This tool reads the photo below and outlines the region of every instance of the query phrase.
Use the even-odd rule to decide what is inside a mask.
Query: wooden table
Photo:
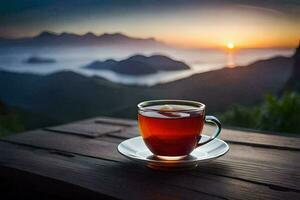
[[[17,134],[4,138],[0,142],[0,165],[1,197],[5,196],[14,198],[37,197],[41,199],[161,199],[255,199],[278,199],[283,200],[300,199],[300,138],[240,131],[227,129],[223,130],[220,137],[229,143],[230,151],[223,157],[200,166],[194,170],[175,172],[156,171],[136,164],[120,155],[115,148],[121,141],[139,134],[135,121],[109,118],[94,118],[64,125]]]

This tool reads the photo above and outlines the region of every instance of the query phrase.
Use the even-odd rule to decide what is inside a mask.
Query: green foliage
[[[21,123],[21,118],[19,114],[15,110],[8,108],[0,101],[0,137],[13,133],[22,131],[24,130],[24,126],[22,122]]]
[[[286,93],[280,98],[276,98],[275,96],[269,95],[266,96],[264,101],[261,105],[250,107],[243,106],[239,105],[235,105],[232,109],[226,112],[220,117],[222,121],[225,125],[235,126],[263,130],[281,132],[296,133],[300,133],[300,94],[293,92],[291,93]]]

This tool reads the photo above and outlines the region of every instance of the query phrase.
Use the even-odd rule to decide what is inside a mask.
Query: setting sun
[[[230,42],[229,43],[228,42],[226,46],[228,47],[226,48],[233,49],[235,47],[234,43]]]

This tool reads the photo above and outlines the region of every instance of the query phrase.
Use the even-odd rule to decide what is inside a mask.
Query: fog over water
[[[237,50],[231,53],[220,50],[212,49],[165,49],[155,50],[133,49],[114,47],[0,47],[0,69],[7,71],[38,74],[44,75],[65,70],[73,71],[88,76],[96,75],[117,83],[145,85],[154,85],[158,83],[162,83],[177,80],[198,73],[214,70],[226,67],[244,66],[256,61],[269,58],[280,55],[289,56],[293,54],[294,49],[249,49]],[[182,61],[188,64],[192,70],[187,70],[168,72],[161,72],[152,75],[138,76],[133,76],[117,74],[111,71],[105,70],[100,70],[84,69],[83,67],[94,61],[99,60],[113,59],[120,60],[125,59],[136,54],[140,54],[148,56],[156,54],[165,55],[173,59]],[[32,56],[52,58],[58,62],[52,63],[42,63],[34,64],[25,62],[25,60]]]

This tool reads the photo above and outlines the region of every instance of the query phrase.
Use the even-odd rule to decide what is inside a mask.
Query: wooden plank
[[[98,118],[93,118],[92,121],[94,121],[96,123],[104,124],[108,124],[120,126],[126,126],[128,127],[133,126],[137,126],[137,121],[135,120],[119,118],[103,117],[96,117]]]
[[[126,139],[138,136],[140,136],[139,128],[136,126],[128,128],[122,130],[121,132],[115,133],[109,133],[108,135],[119,138]]]
[[[37,174],[33,171],[29,171],[24,169],[19,170],[11,167],[5,166],[0,165],[0,185],[1,199],[35,199],[52,200],[81,199],[117,199],[110,196],[92,191],[88,189],[81,187],[77,185],[67,183],[58,180],[51,177],[46,177],[40,174]]]
[[[88,137],[97,137],[110,133],[119,132],[125,128],[132,127],[137,125],[137,122],[133,120],[115,118],[105,117],[93,117],[95,118],[91,118],[73,122],[68,124],[64,124],[52,127],[47,127],[43,129],[46,130],[54,131],[58,132],[72,134],[85,136]]]
[[[256,132],[228,129],[223,128],[220,137],[222,139],[232,143],[237,143],[258,146],[283,149],[291,149],[300,150],[300,137],[294,137],[279,135],[265,134]],[[116,131],[112,131],[111,135],[116,137],[125,138],[135,137],[135,136],[139,135],[139,131],[137,127],[137,120],[122,119],[105,117],[98,117],[94,118],[85,120],[73,123],[73,124],[80,123],[99,124],[110,125],[118,127],[129,127],[122,132]],[[80,128],[74,129],[69,130],[69,133],[75,133],[84,134],[88,135],[90,131],[89,131],[88,127],[86,131],[84,129],[79,131]],[[203,132],[208,135],[212,134],[214,128],[208,125],[205,125]],[[90,126],[93,127],[93,125]]]
[[[98,194],[103,194],[122,199],[219,199],[281,199],[285,198],[292,199],[299,199],[300,193],[293,191],[280,191],[272,189],[267,186],[219,176],[214,176],[204,173],[202,174],[192,175],[193,172],[163,172],[151,170],[147,168],[137,166],[129,162],[120,163],[85,157],[77,155],[73,157],[66,157],[50,153],[49,151],[42,149],[36,149],[29,147],[22,147],[16,145],[0,142],[0,169],[4,167],[27,172],[39,177],[36,184],[43,184],[46,178],[54,179],[60,181],[59,186],[64,193],[73,196],[67,188],[66,184],[71,184],[91,191]],[[46,187],[45,190],[50,189]],[[0,173],[4,171],[0,170]]]
[[[92,123],[107,124],[116,126],[121,127],[126,127],[137,126],[137,122],[136,120],[120,118],[115,118],[103,116],[99,117],[94,117],[80,120],[72,122],[73,123]]]
[[[228,129],[224,129],[221,134],[221,138],[222,138],[227,141],[232,142],[244,144],[250,144],[254,146],[263,146],[267,147],[268,146],[272,148],[291,149],[300,150],[300,138],[296,137],[292,137],[276,135],[258,133],[254,132],[246,132],[235,130]]]
[[[162,183],[157,180],[151,179],[147,173],[137,176],[135,171],[128,170],[128,166],[121,166],[117,163],[96,159],[87,159],[83,157],[60,157],[44,150],[36,150],[32,148],[23,149],[19,146],[0,142],[0,147],[1,151],[0,158],[1,168],[10,168],[22,171],[29,172],[33,175],[39,176],[38,183],[43,184],[45,177],[61,181],[59,186],[67,190],[68,184],[72,184],[99,194],[98,198],[103,196],[102,194],[121,199],[156,199],[160,198],[165,199],[181,199],[188,196],[191,199],[197,199],[201,198],[214,200],[221,199],[213,195],[207,194],[181,187],[175,186],[166,182]],[[74,193],[68,193],[71,191],[65,190],[63,195],[68,194],[72,197]],[[44,191],[50,189],[45,185]]]
[[[52,147],[61,148],[61,146],[67,148],[69,152],[75,151],[82,154],[97,157],[100,150],[105,152],[108,147],[100,140],[107,139],[104,137],[100,137],[99,140],[89,139],[87,138],[83,141],[81,137],[72,136],[74,137],[68,137],[68,135],[44,131],[33,131],[26,133],[15,135],[5,138],[5,140],[14,141],[31,145],[38,145],[38,146],[51,148]],[[295,151],[281,150],[276,149],[272,150],[263,148],[240,145],[231,144],[229,153],[227,154],[225,158],[230,158],[233,160],[240,160],[252,162],[260,162],[266,164],[277,165],[285,167],[300,167],[299,156],[299,152]],[[124,139],[112,138],[113,143],[119,143]]]
[[[205,172],[205,173],[234,178],[247,181],[255,182],[261,184],[265,184],[283,190],[288,190],[290,189],[300,191],[300,176],[299,172],[300,168],[300,160],[299,153],[295,151],[282,150],[247,146],[232,144],[230,144],[231,150],[223,157],[219,158],[213,162],[200,166],[195,170],[201,173]],[[104,137],[99,139],[118,144],[122,141],[117,138]]]
[[[45,130],[49,130],[59,132],[65,133],[72,134],[80,135],[88,137],[93,137],[91,138],[97,137],[110,133],[117,132],[121,131],[121,128],[116,126],[105,124],[93,123],[83,122],[81,123],[72,123],[58,126],[45,128]]]
[[[273,148],[283,149],[300,150],[300,138],[296,137],[291,137],[276,135],[265,134],[252,132],[245,132],[236,130],[226,129],[222,129],[222,131],[219,137],[224,140],[231,143],[243,144],[248,145],[255,146],[259,146]],[[134,137],[140,135],[137,127],[133,127],[125,130],[121,132],[108,134],[115,137],[124,138],[124,139]],[[205,125],[203,132],[203,133],[207,135],[211,135],[214,131],[213,127]]]
[[[218,159],[219,165],[223,167],[227,170],[218,170],[214,171],[210,170],[218,162],[213,162],[212,166],[205,167],[201,167],[201,171],[216,174],[222,176],[226,176],[234,178],[246,180],[262,184],[266,184],[296,190],[300,189],[300,178],[298,173],[300,160],[299,155],[297,151],[293,151],[273,149],[267,149],[256,147],[247,147],[232,144],[231,146],[232,150],[222,158]],[[123,162],[128,161],[116,151],[117,144],[122,140],[115,138],[111,141],[104,141],[99,138],[98,140],[86,138],[82,138],[74,135],[70,135],[40,131],[34,131],[9,137],[5,140],[44,148],[54,149],[78,154],[88,156]],[[272,155],[267,159],[267,155]]]
[[[254,163],[256,163],[264,165],[268,168],[270,166],[276,167],[277,166],[284,170],[284,169],[293,171],[296,169],[300,169],[300,159],[298,151],[294,151],[264,148],[262,147],[255,147],[244,145],[234,144],[230,144],[230,149],[228,153],[223,157],[218,158],[217,161],[219,160],[232,162],[237,161],[243,163],[250,163],[251,166]],[[106,136],[97,139],[106,141],[118,144],[124,140],[117,137],[112,137]]]
[[[102,155],[111,155],[113,150],[115,153],[113,154],[115,159],[120,158],[127,161],[127,159],[120,156],[116,151],[115,145],[113,148],[111,143],[106,142],[102,142],[99,140],[91,139],[93,138],[81,137],[76,135],[72,135],[54,132],[43,130],[38,130],[34,131],[31,131],[19,134],[9,136],[1,139],[4,141],[9,141],[20,144],[25,144],[31,146],[50,149],[56,150],[60,150],[66,152],[101,158]]]

